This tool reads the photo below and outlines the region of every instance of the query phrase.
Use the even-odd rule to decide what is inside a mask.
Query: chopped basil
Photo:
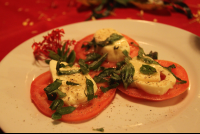
[[[57,120],[57,119],[61,119],[62,117],[62,115],[69,114],[73,112],[76,108],[71,106],[67,106],[69,107],[65,107],[57,108],[55,113],[53,114],[52,115],[52,119]]]
[[[80,69],[83,74],[85,74],[89,73],[89,69],[88,64],[87,65],[83,59],[79,59],[79,62],[78,62],[80,66]]]
[[[51,59],[59,61],[61,58],[58,54],[51,50],[47,50],[49,51],[49,56]]]
[[[157,72],[155,68],[149,65],[145,65],[143,64],[140,68],[140,72],[143,74],[149,75],[153,74]]]
[[[97,131],[104,132],[104,128],[97,128],[92,130]]]
[[[97,60],[102,56],[100,54],[96,53],[92,53],[88,54],[85,60],[85,62],[89,61],[93,61]]]
[[[176,68],[177,67],[173,64],[168,67],[163,67],[165,68],[172,73],[173,76],[179,81],[181,81],[176,83],[178,84],[183,84],[188,82],[186,81],[181,79],[174,74],[171,70],[172,68]]]
[[[73,63],[74,63],[76,58],[76,54],[74,50],[73,49],[67,58],[67,61],[66,62],[70,64],[68,65],[73,65]]]
[[[149,54],[146,54],[146,56],[151,57],[153,59],[158,59],[158,52],[153,52],[151,50]]]
[[[118,84],[120,83],[117,83],[110,85],[107,87],[100,87],[101,91],[105,93],[110,90],[110,89],[115,88],[120,85]]]
[[[87,94],[86,95],[88,99],[88,101],[92,100],[92,99],[97,97],[98,96],[94,95],[94,85],[92,81],[86,77],[85,76],[86,80],[86,84]]]
[[[64,105],[64,101],[61,99],[56,99],[58,100],[54,100],[51,104],[50,106],[51,110],[57,110],[55,109],[60,108]]]
[[[119,35],[115,33],[114,33],[109,36],[111,37],[109,37],[104,41],[103,41],[96,43],[98,46],[102,47],[113,44],[114,42],[121,39],[122,38],[124,37],[121,35]]]
[[[117,50],[119,47],[120,46],[114,46],[114,50]]]
[[[57,89],[58,89],[58,87],[62,85],[62,81],[57,79],[52,83],[50,84],[45,88],[44,89],[45,93],[47,94],[48,100],[50,100],[54,99],[57,95],[54,93],[52,94],[53,91]]]
[[[133,78],[135,71],[134,66],[130,63],[129,63],[125,65],[124,66],[121,70],[121,76],[125,89],[127,89],[128,85],[132,83],[133,82]]]
[[[95,49],[96,45],[95,38],[92,38],[94,39],[90,42],[87,42],[87,45],[82,45],[81,48],[86,48],[85,51],[88,51],[93,45]]]
[[[65,61],[63,62],[73,63],[73,61],[75,58],[75,52],[72,51],[68,57],[67,56],[70,49],[68,48],[65,52],[66,45],[66,41],[62,47],[62,49],[58,48],[57,51],[57,53],[51,50],[47,50],[49,51],[49,57],[54,60],[59,61]],[[48,64],[50,62],[47,61],[46,63]]]
[[[66,81],[67,86],[68,85],[73,85],[71,86],[76,85],[80,85],[78,83],[70,82],[71,81]]]
[[[107,52],[106,54],[105,54],[102,56],[96,61],[95,61],[89,65],[89,69],[92,70],[98,69],[100,66],[105,60],[108,54]]]
[[[79,69],[75,70],[73,70],[61,71],[57,72],[58,75],[72,75],[70,74],[80,73],[82,71]]]

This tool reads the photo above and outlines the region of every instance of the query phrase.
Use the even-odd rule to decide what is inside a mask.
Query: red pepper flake
[[[66,46],[65,50],[67,50],[68,49],[70,45],[74,45],[76,42],[75,40],[71,40],[61,41],[61,37],[63,36],[64,32],[64,30],[62,29],[54,29],[56,30],[52,30],[52,32],[46,36],[42,37],[44,38],[42,42],[37,42],[39,43],[35,42],[33,43],[32,47],[34,51],[33,50],[34,58],[37,60],[45,60],[50,59],[49,55],[49,51],[48,50],[54,51],[56,54],[58,49],[60,49],[61,51],[63,44],[62,46],[62,42],[64,44],[66,41]]]

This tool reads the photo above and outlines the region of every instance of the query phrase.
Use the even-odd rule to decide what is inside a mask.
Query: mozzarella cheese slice
[[[133,77],[134,82],[129,85],[132,87],[136,87],[143,90],[148,93],[151,94],[157,95],[161,95],[165,94],[168,90],[174,86],[176,82],[176,78],[166,69],[159,65],[153,64],[148,64],[156,69],[157,73],[151,75],[147,75],[143,74],[140,72],[140,68],[143,64],[147,65],[147,64],[139,60],[137,60],[137,57],[135,57],[129,62],[134,66],[135,70],[135,73]],[[163,75],[165,76],[165,79],[163,80],[161,80],[160,76]]]
[[[130,53],[130,47],[128,43],[125,38],[124,36],[123,38],[120,38],[122,39],[116,41],[112,44],[108,45],[104,47],[99,47],[98,45],[96,51],[101,55],[106,54],[104,53],[108,53],[107,60],[108,61],[114,62],[118,62],[124,60],[125,57],[123,53],[121,53],[125,50],[127,50],[128,53]],[[117,35],[122,35],[122,34],[115,30],[110,28],[106,28],[108,29],[101,29],[97,31],[96,32],[94,35],[95,40],[97,43],[100,42],[104,41],[114,33],[119,34]]]
[[[62,80],[62,85],[58,88],[64,93],[66,93],[66,96],[61,99],[64,101],[65,105],[70,106],[74,106],[78,105],[87,101],[87,98],[85,94],[87,94],[86,85],[86,77],[92,81],[94,85],[93,87],[94,89],[94,94],[97,90],[97,86],[96,84],[89,74],[85,75],[84,75],[80,73],[73,74],[69,75],[57,75],[56,64],[57,66],[57,61],[53,60],[51,60],[50,63],[50,69],[52,76],[54,82],[57,78],[58,79]],[[64,68],[60,68],[61,71],[76,70],[81,68],[74,66],[70,67],[68,66]],[[68,85],[67,86],[66,81],[75,82],[73,83],[77,83],[80,85]],[[67,64],[66,62],[60,62],[63,63],[64,65],[68,65]]]

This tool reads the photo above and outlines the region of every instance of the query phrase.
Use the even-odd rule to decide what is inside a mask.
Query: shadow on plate
[[[153,101],[141,99],[131,97],[126,95],[120,91],[118,89],[117,94],[119,95],[123,98],[131,102],[140,104],[149,106],[154,107],[166,107],[175,105],[179,103],[185,99],[188,93],[188,90],[178,96],[175,97],[167,100],[161,101]]]

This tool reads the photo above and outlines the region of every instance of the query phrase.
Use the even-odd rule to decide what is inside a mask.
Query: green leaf
[[[67,106],[69,107],[63,107],[56,110],[56,112],[61,114],[62,115],[69,114],[73,112],[76,108],[72,106]]]
[[[66,81],[67,86],[68,85],[73,85],[71,86],[76,85],[80,85],[78,83],[70,82],[71,81]]]
[[[89,61],[93,61],[97,60],[102,56],[100,54],[96,53],[92,53],[88,54],[85,60],[85,62]]]
[[[76,108],[71,106],[67,106],[69,107],[62,107],[56,110],[57,111],[53,114],[52,115],[52,119],[57,120],[62,118],[62,115],[69,114],[73,112]]]
[[[125,89],[127,89],[128,85],[132,83],[133,82],[133,78],[135,71],[134,66],[130,63],[126,64],[122,69],[121,72],[121,76]]]
[[[61,58],[62,56],[62,50],[61,52],[60,48],[57,49],[57,53]]]
[[[66,96],[66,93],[64,93],[58,89],[55,90],[51,93],[58,93],[56,94],[60,97],[58,98],[62,98]]]
[[[153,52],[151,50],[149,54],[146,54],[146,56],[151,57],[153,59],[158,59],[158,52]]]
[[[44,87],[44,91],[47,93],[50,93],[57,89],[58,89],[58,87],[62,85],[62,80],[56,79],[53,83],[49,84],[45,89]]]
[[[57,112],[56,112],[52,114],[51,118],[55,120],[61,119],[62,118],[62,114],[61,114]]]
[[[97,128],[92,130],[97,131],[104,132],[104,128]]]
[[[80,66],[80,69],[83,74],[88,74],[89,73],[89,69],[88,64],[87,65],[83,59],[79,59],[79,62],[78,62]]]
[[[158,72],[156,70],[154,67],[148,65],[144,65],[144,63],[140,69],[140,72],[143,74],[150,75]]]
[[[121,39],[122,38],[124,37],[121,35],[119,35],[115,33],[114,33],[109,36],[111,37],[109,37],[104,41],[98,42],[97,45],[101,47],[102,47],[113,44],[114,42]]]
[[[181,79],[174,74],[171,70],[172,68],[176,68],[177,67],[173,64],[168,67],[163,67],[165,68],[170,72],[171,72],[174,77],[179,81],[181,81],[176,83],[178,84],[183,84],[188,82],[186,81]]]
[[[95,78],[93,78],[96,83],[102,83],[107,82],[107,80],[101,77],[95,76],[93,77]]]
[[[50,108],[52,110],[57,110],[55,109],[60,108],[64,105],[64,101],[62,99],[58,99],[56,100],[55,100],[51,103]]]
[[[93,100],[91,99],[98,97],[94,95],[94,87],[93,89],[94,85],[93,82],[89,79],[86,77],[84,78],[86,78],[86,82],[87,94],[86,95],[88,99],[88,101]]]
[[[74,50],[72,50],[67,59],[67,63],[74,65],[72,64],[74,63],[76,58],[76,54]]]
[[[61,51],[62,56],[64,56],[66,45],[67,42],[66,41],[62,47],[62,53]]]
[[[69,75],[79,73],[82,71],[79,69],[75,70],[73,70],[61,71],[57,72],[58,75]]]
[[[101,91],[105,93],[111,89],[115,88],[120,85],[118,84],[120,83],[116,83],[111,85],[110,85],[107,87],[100,87],[100,89],[103,90]]]
[[[105,60],[108,54],[107,52],[106,55],[105,53],[102,57],[101,55],[101,59],[100,57],[97,61],[95,61],[89,65],[89,69],[92,70],[98,69],[100,66]]]
[[[49,50],[46,51],[49,51],[49,57],[52,59],[59,61],[61,58],[58,54],[53,51]]]

